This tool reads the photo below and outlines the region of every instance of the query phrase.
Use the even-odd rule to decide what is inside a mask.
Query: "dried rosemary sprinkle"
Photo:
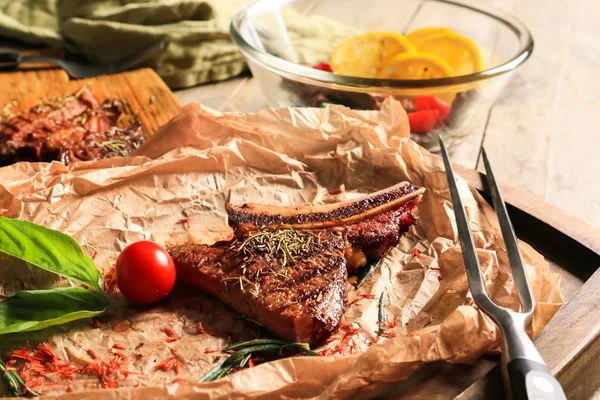
[[[12,111],[12,107],[16,105],[15,104],[13,100],[12,102],[7,103],[3,108],[1,112],[0,121],[4,120],[8,120],[13,118],[16,116],[15,115]]]
[[[282,267],[286,267],[294,265],[299,257],[303,256],[321,246],[325,243],[319,235],[304,231],[291,229],[282,229],[273,231],[267,230],[260,231],[250,234],[241,244],[237,249],[238,252],[242,252],[246,255],[252,255],[258,252],[269,253],[282,261]]]
[[[125,151],[125,147],[126,145],[125,141],[116,139],[118,140],[111,140],[100,143],[100,145],[104,147],[108,150],[113,152],[118,153]]]
[[[255,271],[256,277],[261,274],[274,276],[283,279],[287,279],[289,275],[289,267],[295,264],[297,260],[303,258],[309,253],[314,251],[327,243],[319,234],[314,234],[309,232],[291,229],[283,229],[281,230],[262,230],[251,234],[241,242],[236,240],[231,244],[231,249],[243,255],[242,262],[239,267],[240,271],[240,275],[222,279],[223,282],[232,281],[239,281],[240,290],[246,291],[255,297],[259,297],[259,284],[252,281],[246,276],[248,265],[254,261],[254,258],[257,253],[266,253],[271,255],[282,262],[277,270]]]

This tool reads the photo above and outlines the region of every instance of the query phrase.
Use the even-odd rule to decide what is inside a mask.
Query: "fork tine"
[[[498,308],[490,299],[487,294],[477,255],[468,221],[458,190],[446,147],[440,135],[439,140],[447,178],[456,220],[457,227],[470,289],[476,303],[485,311],[490,311]]]
[[[487,180],[493,203],[499,222],[503,238],[505,243],[510,266],[523,310],[526,313],[530,313],[534,309],[535,302],[524,267],[515,232],[507,211],[506,206],[494,177],[485,149],[482,148],[482,154]]]

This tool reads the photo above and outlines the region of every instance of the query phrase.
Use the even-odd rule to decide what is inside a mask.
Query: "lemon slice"
[[[433,27],[426,27],[417,29],[408,33],[405,37],[415,46],[419,45],[424,38],[433,34],[456,34],[456,32],[448,28],[431,26]]]
[[[456,76],[466,75],[484,70],[483,69],[483,61],[479,50],[476,44],[468,38],[458,34],[448,29],[440,28],[431,29],[429,34],[427,34],[427,28],[410,33],[410,36],[414,46],[417,51],[433,54],[446,61],[453,69]]]
[[[341,75],[345,75],[370,78],[375,77],[383,66],[396,55],[401,53],[414,51],[414,48],[410,41],[400,34],[392,32],[371,32],[365,34],[352,37],[341,44],[333,51],[330,62],[331,66],[335,72]]]
[[[442,78],[454,76],[454,72],[451,66],[444,60],[432,54],[420,52],[411,52],[399,54],[386,63],[377,75],[377,78],[384,79],[408,79],[413,80]]]

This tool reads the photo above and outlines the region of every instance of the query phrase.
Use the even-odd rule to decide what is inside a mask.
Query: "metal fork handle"
[[[61,60],[50,57],[38,56],[24,56],[17,52],[0,52],[0,68],[16,68],[20,64],[26,62],[47,62],[61,65],[60,64]]]
[[[22,56],[17,52],[1,52],[0,55],[0,67],[5,68],[11,67],[15,67],[22,62]]]
[[[518,325],[524,324],[524,319],[511,318],[512,323],[503,322],[501,326],[503,333],[502,369],[507,397],[516,400],[567,400],[560,384],[547,367],[532,341],[525,332],[523,327]],[[518,313],[512,316],[517,317]]]

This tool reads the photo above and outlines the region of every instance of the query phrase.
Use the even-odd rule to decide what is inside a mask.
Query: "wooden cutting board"
[[[125,101],[129,110],[138,116],[146,137],[152,136],[158,129],[162,125],[172,118],[178,111],[180,107],[180,103],[160,77],[151,69],[144,69],[80,80],[70,80],[67,73],[59,69],[49,69],[33,71],[19,71],[0,74],[0,110],[8,104],[13,104],[11,109],[14,113],[25,110],[46,99],[73,93],[86,85],[100,102],[108,98],[113,98]]]

